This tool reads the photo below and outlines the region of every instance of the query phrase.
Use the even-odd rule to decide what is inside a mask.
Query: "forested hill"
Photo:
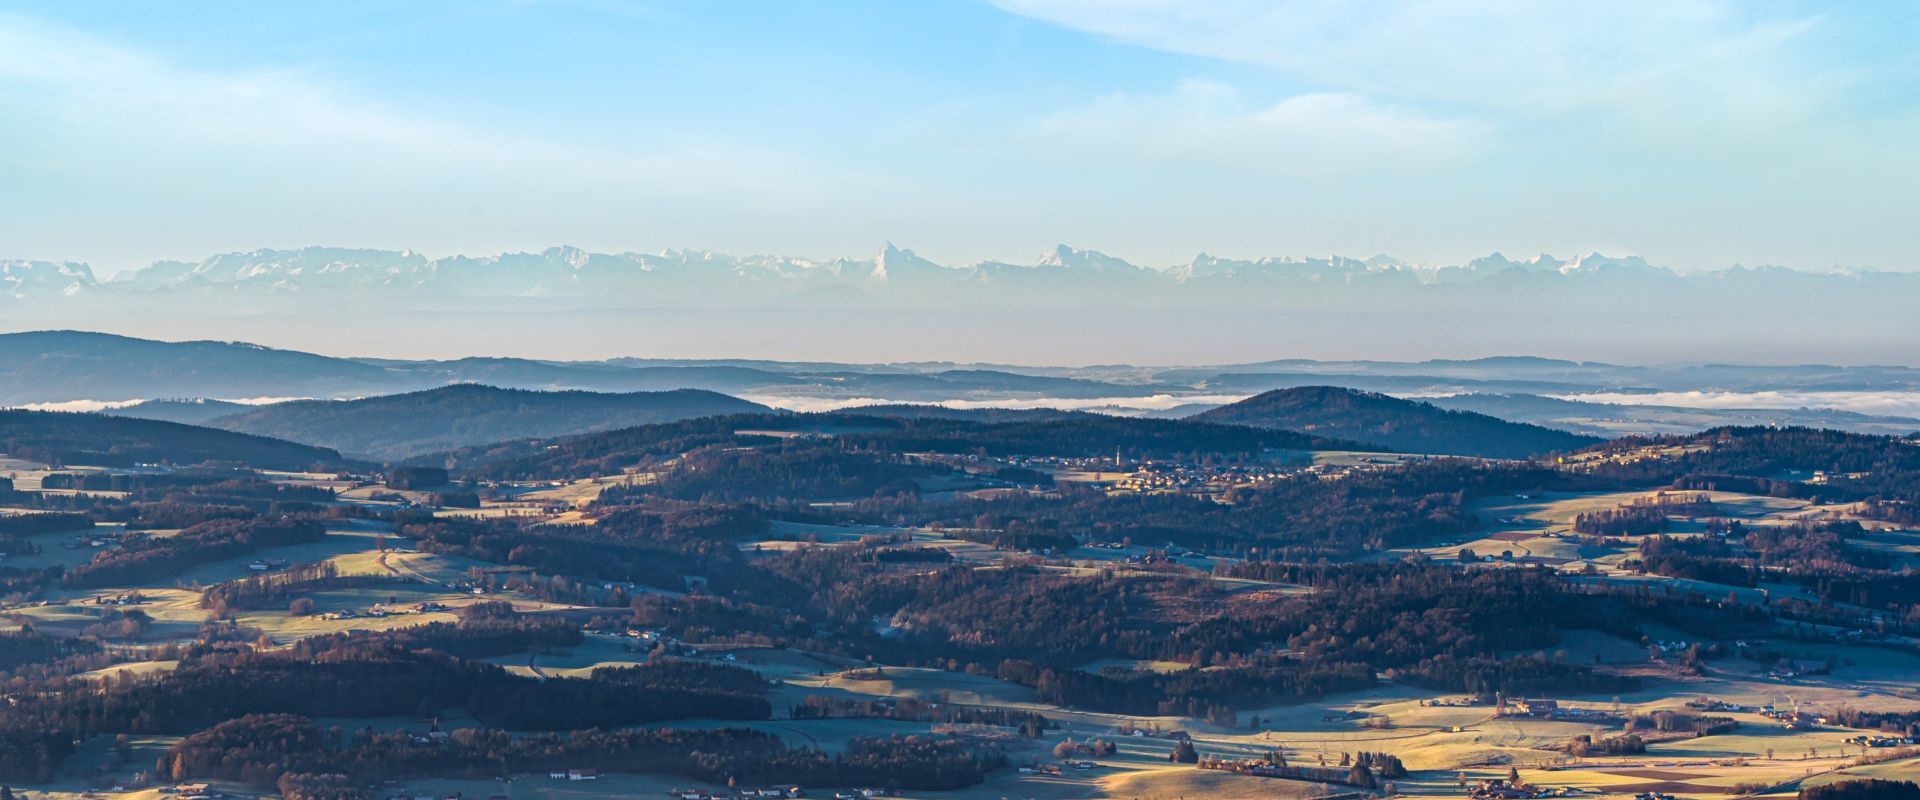
[[[352,455],[380,459],[400,459],[419,454],[507,440],[564,436],[701,417],[767,411],[767,407],[723,394],[701,390],[621,393],[505,389],[475,384],[459,384],[419,392],[340,401],[299,401],[270,405],[208,421],[209,426],[327,446]]]
[[[1502,458],[1522,458],[1549,452],[1574,450],[1600,443],[1600,439],[1469,412],[1445,410],[1426,403],[1339,387],[1314,386],[1275,390],[1196,415],[1194,420],[1299,431],[1323,437],[1349,440],[1407,452]]]
[[[1665,484],[1681,489],[1716,489],[1841,502],[1866,501],[1861,514],[1908,524],[1920,524],[1920,440],[1797,427],[1776,428],[1747,426],[1718,428],[1687,436],[1639,437],[1619,440],[1594,450],[1576,463],[1584,471],[1627,483],[1645,485]]]
[[[0,403],[23,403],[85,399],[109,401],[139,398],[192,396],[230,398],[323,396],[342,391],[368,392],[395,385],[396,379],[386,367],[354,361],[241,343],[205,341],[162,342],[77,330],[0,334]]]
[[[90,414],[13,410],[0,410],[0,452],[13,457],[59,464],[103,466],[127,466],[140,463],[193,464],[211,461],[238,462],[254,467],[276,469],[300,469],[311,465],[341,461],[338,451],[266,437],[164,421]]]
[[[206,399],[159,399],[144,401],[125,406],[103,410],[101,413],[108,415],[177,422],[194,425],[202,425],[211,420],[219,417],[242,413],[253,407],[243,403]]]
[[[1269,450],[1364,449],[1355,444],[1289,431],[1195,420],[1170,420],[1090,414],[1078,414],[1061,418],[977,421],[935,418],[894,418],[898,427],[883,434],[849,435],[851,439],[873,449],[903,452],[979,453],[991,456],[1109,457],[1115,455],[1151,458],[1211,453],[1234,457],[1252,457]]]
[[[625,468],[666,460],[694,449],[714,445],[766,444],[779,435],[832,439],[849,449],[883,453],[927,452],[963,455],[1085,457],[1167,457],[1205,453],[1253,459],[1270,450],[1361,449],[1365,446],[1285,431],[1189,420],[1162,420],[1079,414],[1058,418],[1006,422],[876,416],[853,413],[761,414],[698,418],[552,439],[503,442],[417,457],[415,463],[443,464],[466,475],[509,480],[575,478],[618,473]]]
[[[1920,437],[1879,436],[1805,427],[1728,426],[1682,436],[1632,437],[1614,441],[1593,451],[1600,454],[1619,454],[1651,447],[1650,456],[1603,463],[1594,470],[1621,477],[1664,480],[1687,474],[1719,474],[1788,479],[1797,474],[1803,478],[1816,471],[1840,474],[1865,473],[1920,473]]]

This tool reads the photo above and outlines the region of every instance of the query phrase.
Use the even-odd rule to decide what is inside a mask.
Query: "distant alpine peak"
[[[1363,261],[1370,268],[1388,270],[1406,269],[1412,267],[1410,263],[1381,252]]]
[[[948,269],[919,256],[911,250],[899,248],[889,240],[872,260],[872,268],[868,277],[875,281],[886,281],[892,278],[904,278],[910,273]]]
[[[1096,251],[1079,249],[1063,244],[1058,244],[1038,258],[1037,265],[1043,267],[1096,270],[1097,271],[1136,271],[1142,268],[1124,260]]]
[[[543,252],[544,256],[564,262],[577,270],[585,266],[588,261],[592,258],[592,254],[572,245],[563,245],[550,248]]]
[[[1585,274],[1598,274],[1607,272],[1671,273],[1671,271],[1651,265],[1639,256],[1610,257],[1596,252],[1591,252],[1582,256],[1578,256],[1559,267],[1559,271],[1564,275]]]
[[[35,295],[56,294],[64,296],[74,296],[96,286],[98,282],[89,266],[83,263],[18,260],[0,260],[0,297],[25,297]]]

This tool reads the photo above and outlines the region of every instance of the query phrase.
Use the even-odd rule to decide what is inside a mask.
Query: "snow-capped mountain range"
[[[0,298],[229,294],[266,295],[350,293],[362,297],[575,298],[605,305],[798,303],[808,305],[877,301],[1056,303],[1066,300],[1119,303],[1188,300],[1244,303],[1362,288],[1391,293],[1466,287],[1495,291],[1526,291],[1578,285],[1646,289],[1686,287],[1728,288],[1827,287],[1844,293],[1862,288],[1920,290],[1920,272],[1801,272],[1772,266],[1682,274],[1636,258],[1590,254],[1565,260],[1545,255],[1517,261],[1497,253],[1459,265],[1416,265],[1385,256],[1361,259],[1340,256],[1233,259],[1201,254],[1188,263],[1164,268],[1143,267],[1096,251],[1057,246],[1027,266],[989,261],[963,266],[941,265],[889,244],[871,257],[824,260],[772,255],[734,256],[707,251],[669,250],[656,253],[594,253],[571,247],[554,247],[535,253],[430,258],[416,252],[322,247],[220,254],[196,262],[164,261],[100,281],[85,263],[0,260]]]

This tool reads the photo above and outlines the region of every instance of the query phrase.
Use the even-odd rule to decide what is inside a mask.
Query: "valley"
[[[1367,394],[1369,422],[1321,389],[1186,420],[898,406],[813,415],[757,410],[475,446],[394,461],[166,422],[88,415],[0,412],[9,429],[0,664],[12,707],[0,710],[0,781],[37,797],[294,794],[543,798],[742,795],[742,787],[798,786],[810,796],[1107,798],[1242,797],[1771,797],[1861,776],[1901,779],[1919,769],[1920,592],[1915,591],[1920,446],[1910,439],[1798,429],[1726,428],[1660,440],[1543,439],[1537,427],[1500,439],[1501,423]],[[1522,456],[1474,457],[1357,441],[1384,429],[1494,449],[1555,443]],[[345,416],[313,443],[340,443],[360,424]]]

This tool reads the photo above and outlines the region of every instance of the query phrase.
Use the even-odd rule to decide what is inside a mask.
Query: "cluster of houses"
[[[801,798],[807,796],[802,786],[790,784],[778,784],[771,786],[755,788],[714,790],[698,789],[670,789],[666,794],[676,800],[755,800],[759,798]],[[854,800],[888,796],[883,789],[860,789],[849,792],[838,792],[833,797],[845,800]]]
[[[319,615],[322,620],[343,620],[365,618],[383,618],[400,614],[413,613],[433,613],[449,610],[446,605],[436,602],[422,602],[407,608],[388,608],[383,604],[375,604],[364,611],[344,609]]]
[[[1755,711],[1753,707],[1730,703],[1716,699],[1703,697],[1686,703],[1686,707],[1693,710],[1708,712],[1741,713]]]
[[[669,648],[669,652],[681,655],[686,658],[696,658],[702,655],[700,651],[685,647],[677,640],[661,631],[634,627],[625,628],[624,634],[613,633],[605,634],[625,638],[624,649],[629,652],[640,653],[650,652],[657,647],[662,646]]]
[[[176,800],[219,800],[227,796],[222,792],[212,788],[206,783],[182,783],[160,789],[160,794],[172,796]]]
[[[1195,765],[1198,769],[1223,771],[1243,775],[1292,780],[1301,780],[1335,784],[1347,784],[1351,774],[1349,769],[1317,766],[1298,766],[1263,758],[1230,759],[1215,757],[1203,757]]]
[[[1525,716],[1543,718],[1550,718],[1564,712],[1557,701],[1550,699],[1531,699],[1523,698],[1511,702],[1510,706],[1501,714],[1505,716]]]
[[[1141,464],[1131,473],[1113,482],[1111,489],[1141,493],[1175,493],[1218,497],[1235,488],[1252,486],[1293,476],[1296,471],[1267,465],[1246,466],[1236,465],[1173,464],[1148,461]]]
[[[385,800],[465,800],[462,792],[455,792],[447,795],[442,798],[438,798],[431,794],[409,792],[403,788],[388,796]],[[487,796],[486,800],[509,800],[508,795],[500,794]]]
[[[409,734],[410,741],[415,744],[422,744],[443,743],[450,739],[450,732],[435,729],[426,732]]]
[[[1467,795],[1475,800],[1519,800],[1542,797],[1552,793],[1549,789],[1501,779],[1482,780],[1470,788]]]
[[[1419,456],[1402,456],[1398,461],[1379,458],[1364,458],[1357,464],[1339,464],[1323,463],[1315,464],[1301,468],[1297,474],[1315,477],[1324,480],[1335,480],[1362,473],[1379,470],[1396,465],[1401,462],[1412,460],[1421,460]],[[1520,499],[1527,499],[1526,495],[1516,495]]]
[[[1920,743],[1920,738],[1903,736],[1872,734],[1850,736],[1843,741],[1849,744],[1873,748],[1896,747],[1905,746]]]
[[[1424,699],[1418,702],[1422,707],[1473,707],[1486,704],[1480,697],[1473,695],[1465,695],[1461,696]]]
[[[1166,730],[1137,728],[1137,727],[1124,726],[1118,730],[1120,734],[1137,738],[1154,738],[1175,741],[1191,741],[1191,736],[1187,731],[1179,729]]]
[[[1001,460],[1013,466],[1043,471],[1058,470],[1066,471],[1099,472],[1121,471],[1127,468],[1127,463],[1118,458],[1089,457],[1018,456],[1010,456]]]
[[[1121,473],[1121,477],[1106,483],[1111,490],[1144,493],[1164,492],[1219,497],[1232,489],[1291,477],[1311,468],[1262,463],[1254,464],[1215,464],[1129,459],[1117,454],[1110,458],[1077,458],[1034,456],[1016,456],[1003,459],[1008,465],[1045,472]]]
[[[263,572],[285,570],[291,563],[286,559],[274,558],[262,558],[250,562],[247,566],[249,570]]]
[[[1544,719],[1597,721],[1613,720],[1616,715],[1604,710],[1564,705],[1553,699],[1525,698],[1510,700],[1500,698],[1496,700],[1495,715],[1501,717],[1528,717]]]
[[[1654,644],[1662,655],[1670,655],[1683,653],[1696,643],[1680,640],[1655,640]]]
[[[1519,800],[1523,798],[1562,797],[1579,796],[1586,794],[1585,790],[1573,787],[1547,787],[1530,785],[1520,782],[1513,782],[1503,779],[1483,780],[1468,789],[1468,795],[1475,800]],[[1643,794],[1639,800],[1651,800]],[[1674,800],[1663,795],[1664,800]]]
[[[102,548],[121,545],[131,540],[147,538],[150,534],[143,531],[127,531],[120,527],[98,526],[83,533],[76,535],[60,544],[63,549],[76,550],[94,548]],[[0,553],[0,558],[4,557],[5,553]]]
[[[1163,549],[1151,549],[1143,553],[1126,555],[1124,562],[1128,564],[1147,565],[1170,563],[1174,558],[1201,559],[1213,557],[1208,554],[1191,550],[1181,550],[1170,545]],[[1117,543],[1106,543],[1102,544],[1091,544],[1087,546],[1123,550],[1127,547]]]
[[[1781,722],[1787,729],[1796,731],[1813,730],[1830,723],[1827,717],[1801,711],[1797,708],[1778,708],[1772,705],[1762,706],[1759,712],[1762,716]]]

